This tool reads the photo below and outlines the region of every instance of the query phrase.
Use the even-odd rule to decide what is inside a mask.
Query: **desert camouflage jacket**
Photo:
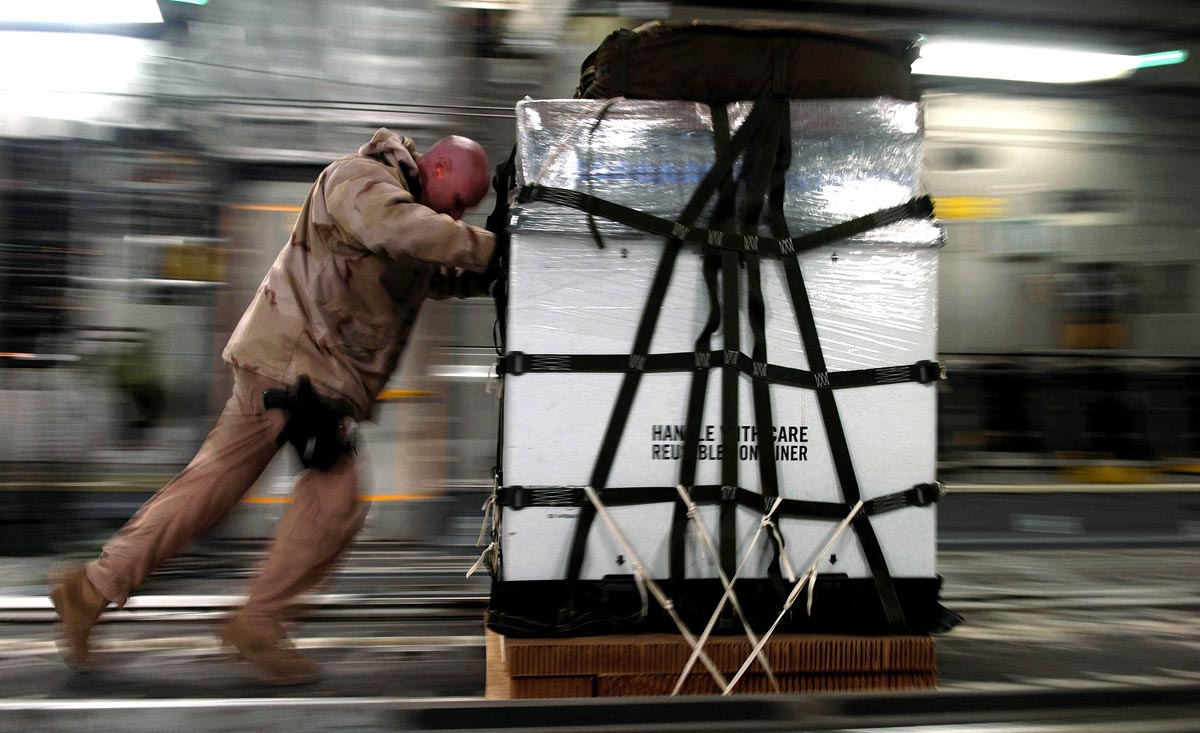
[[[484,293],[488,283],[480,274],[487,267],[494,245],[494,236],[486,230],[464,224],[415,202],[416,170],[414,143],[383,128],[353,156],[335,161],[322,172],[309,193],[288,240],[260,286],[222,354],[227,363],[294,385],[300,375],[308,375],[319,393],[350,402],[358,419],[369,417],[374,399],[395,369],[425,299]]]

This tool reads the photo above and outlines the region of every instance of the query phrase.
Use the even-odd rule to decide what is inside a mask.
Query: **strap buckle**
[[[500,361],[502,374],[517,376],[524,374],[528,365],[525,353],[520,351],[511,351],[503,356]]]
[[[516,199],[517,203],[526,203],[537,200],[543,187],[539,184],[535,183],[518,188]]]
[[[912,495],[912,505],[919,507],[928,506],[939,501],[946,494],[945,489],[943,484],[937,481],[930,483],[918,484],[911,489]]]
[[[926,384],[947,379],[947,375],[944,362],[928,360],[923,360],[916,363],[916,371],[917,381],[922,384]]]
[[[500,486],[497,491],[497,503],[502,506],[506,506],[514,510],[519,510],[532,505],[529,500],[531,497],[531,492],[523,486],[516,485],[514,486]]]

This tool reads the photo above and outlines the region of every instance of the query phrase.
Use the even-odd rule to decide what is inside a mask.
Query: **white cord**
[[[767,527],[777,509],[782,504],[782,499],[777,497],[771,507],[765,515],[757,531],[750,541],[730,583],[714,611],[699,640],[701,646],[706,643],[717,622],[722,611],[732,592],[732,583],[736,581],[758,542],[763,530]],[[689,674],[697,659],[695,650],[681,674],[681,679]]]
[[[482,552],[477,560],[466,573],[466,577],[471,577],[482,565],[490,553],[492,560],[492,571],[494,575],[498,569],[497,564],[499,556],[496,539],[499,535],[499,508],[496,502],[496,494],[498,490],[498,480],[493,478],[493,491],[485,500],[482,509],[484,514],[475,545],[477,547],[481,546],[488,528],[489,517],[491,521],[492,540]]]
[[[778,617],[739,669],[735,676],[725,688],[722,694],[727,696],[752,664],[757,656],[788,612],[807,582],[809,586],[809,613],[811,613],[812,589],[814,585],[817,568],[822,560],[841,537],[853,519],[861,510],[864,504],[861,498],[852,508],[848,515],[842,520],[828,541],[816,554],[813,561],[791,591]]]
[[[495,542],[491,542],[483,551],[476,561],[466,573],[466,577],[471,577],[484,563],[489,555],[490,554],[495,552],[496,544]]]
[[[679,484],[675,488],[687,508],[687,514],[695,526],[708,556],[715,564],[725,592],[717,612],[710,620],[705,632],[710,631],[714,621],[719,615],[727,598],[734,609],[752,646],[756,644],[758,640],[744,614],[733,587],[738,574],[732,580],[728,578],[721,565],[718,551],[707,528],[699,517],[699,510],[683,485]],[[679,677],[671,694],[673,697],[679,693],[707,637],[702,637],[692,654],[687,665]],[[782,692],[779,684],[764,654],[759,653],[758,660],[770,681],[775,692]]]
[[[497,401],[501,401],[503,397],[504,381],[502,376],[499,372],[499,359],[495,359],[492,363],[489,368],[485,385],[485,394],[495,394]]]
[[[785,544],[782,536],[777,524],[771,517],[774,512],[774,507],[777,507],[783,500],[777,497],[774,506],[769,514],[763,519],[763,526],[768,528],[777,547],[781,568],[790,582],[795,583],[797,579],[786,552]]]
[[[492,513],[495,499],[494,491],[485,501],[482,507],[483,517],[475,545],[473,546],[478,547],[482,546],[486,533],[488,529],[489,519]]]
[[[727,684],[723,675],[709,657],[700,648],[697,641],[674,609],[672,601],[653,579],[646,572],[641,560],[615,522],[600,499],[594,488],[589,485],[584,487],[585,493],[615,539],[629,558],[635,577],[641,577],[641,581],[671,618],[686,641],[699,656],[701,662],[721,688],[727,688]]]

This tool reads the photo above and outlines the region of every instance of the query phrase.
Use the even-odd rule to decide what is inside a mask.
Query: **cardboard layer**
[[[676,675],[595,675],[585,676],[512,678],[503,695],[489,688],[488,699],[517,699],[606,697],[668,696],[676,685]],[[857,674],[777,675],[780,694],[863,691],[931,689],[936,687],[937,675],[934,671]],[[738,683],[732,694],[774,694],[776,690],[764,674],[746,674]],[[704,675],[691,675],[678,693],[684,695],[709,695],[722,693],[715,681]]]
[[[937,683],[937,671],[928,670],[916,672],[898,672],[867,674],[818,674],[808,675],[786,674],[776,676],[780,693],[835,692],[881,690],[933,689]],[[670,695],[677,681],[677,675],[601,675],[596,678],[595,697],[646,696]],[[732,694],[770,694],[776,692],[768,678],[761,674],[748,674],[739,680]],[[686,695],[705,695],[722,693],[711,676],[692,674],[685,682],[679,693]]]
[[[680,636],[667,634],[622,635],[552,639],[523,639],[503,637],[488,630],[489,646],[502,644],[506,673],[513,677],[594,674],[668,674],[681,672],[692,650]],[[936,670],[935,641],[931,636],[844,636],[788,634],[772,636],[763,650],[775,673],[880,673]],[[745,637],[710,637],[704,648],[718,668],[729,673],[735,672],[752,650]]]
[[[561,676],[510,678],[506,695],[493,695],[490,687],[486,697],[492,699],[520,699],[597,697],[595,676],[585,675],[583,676]]]
[[[513,677],[507,663],[508,639],[485,628],[485,656],[486,660],[485,683],[485,698],[490,699],[526,699],[568,697],[595,697],[595,675],[566,675]]]
[[[688,647],[681,637],[665,634],[588,637],[565,639],[511,639],[486,629],[486,696],[490,699],[515,699],[670,695],[687,658]],[[875,690],[926,689],[937,686],[937,670],[933,637],[921,636],[893,637],[858,637],[782,635],[769,641],[766,650],[782,693],[827,692]],[[745,639],[721,637],[711,639],[706,648],[725,678],[730,679],[751,649]],[[718,694],[722,692],[707,672],[697,665],[681,689],[681,694]],[[776,691],[759,667],[752,667],[733,691],[739,694],[764,694]]]

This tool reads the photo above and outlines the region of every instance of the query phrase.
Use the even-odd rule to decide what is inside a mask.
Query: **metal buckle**
[[[522,486],[506,486],[501,488],[501,491],[507,493],[510,499],[509,506],[516,511],[531,505],[527,501],[530,497],[531,492]]]
[[[930,505],[940,500],[945,494],[944,486],[940,482],[934,482],[913,486],[914,506],[922,507]]]
[[[518,189],[517,198],[517,203],[524,203],[537,200],[543,187],[539,184],[534,183]]]
[[[516,376],[524,374],[526,370],[527,362],[525,353],[520,351],[510,351],[503,358],[503,370],[505,374]]]
[[[917,371],[917,381],[924,385],[932,382],[945,380],[947,377],[944,363],[940,361],[923,360],[916,363]]]

